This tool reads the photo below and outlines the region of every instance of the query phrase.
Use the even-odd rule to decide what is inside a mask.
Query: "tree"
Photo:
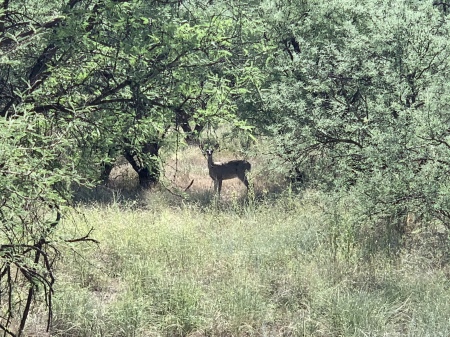
[[[81,175],[74,169],[74,165],[65,165],[70,161],[71,141],[65,137],[71,130],[48,133],[53,127],[49,121],[38,115],[23,110],[18,105],[17,109],[18,115],[0,118],[0,235],[2,243],[0,247],[0,285],[2,314],[0,318],[0,329],[10,336],[21,336],[24,332],[28,316],[32,311],[33,305],[37,300],[46,303],[48,310],[48,329],[51,323],[53,286],[55,281],[54,276],[54,263],[58,256],[58,245],[62,243],[86,241],[91,240],[88,235],[76,239],[70,238],[62,239],[55,235],[56,229],[68,208],[71,195],[70,187],[73,182],[82,183]]]
[[[17,93],[26,93],[27,104],[32,104],[35,112],[57,118],[61,127],[76,120],[84,120],[84,125],[74,135],[87,174],[92,175],[102,167],[106,168],[101,178],[105,179],[117,154],[123,154],[139,175],[141,186],[146,187],[159,180],[159,150],[179,126],[187,133],[199,132],[206,121],[222,120],[237,121],[232,97],[240,92],[245,83],[229,61],[232,40],[236,34],[232,20],[225,14],[216,12],[213,6],[199,8],[197,3],[122,1],[70,1],[58,10],[43,7],[39,10],[23,13],[23,21],[5,27],[10,37],[4,39],[1,44],[12,52],[8,54],[10,63],[3,73],[7,79],[2,87],[1,110],[4,117],[21,99]],[[9,10],[20,12],[20,1],[6,3],[9,8],[5,13],[5,20],[15,20],[17,16],[9,15]],[[35,26],[31,29],[25,23],[28,17],[34,18]]]
[[[446,101],[449,65],[448,20],[431,2],[403,1],[394,5],[388,1],[381,2],[336,0],[324,3],[300,1],[294,3],[266,2],[264,16],[269,18],[267,38],[277,48],[268,60],[272,73],[264,95],[266,111],[272,122],[269,127],[275,138],[273,151],[284,161],[290,162],[294,172],[307,170],[312,184],[345,193],[356,192],[364,207],[364,213],[369,217],[395,217],[399,220],[409,211],[444,221],[448,226],[448,160],[448,105]]]
[[[70,204],[72,183],[92,183],[98,179],[100,168],[105,167],[104,180],[116,156],[122,153],[138,173],[142,186],[148,186],[159,179],[158,153],[161,147],[181,126],[185,132],[197,131],[207,122],[236,121],[234,98],[245,85],[245,81],[228,63],[234,31],[233,21],[226,15],[215,13],[213,7],[201,8],[197,3],[125,1],[120,0],[98,1],[70,0],[62,4],[20,0],[4,0],[0,12],[0,124],[0,196],[0,226],[3,244],[0,248],[0,283],[2,298],[2,314],[0,328],[11,336],[21,336],[34,301],[45,300],[49,309],[49,325],[51,318],[51,297],[53,290],[53,262],[57,255],[55,230]],[[67,240],[68,242],[90,240],[86,237]],[[191,123],[198,124],[192,131]]]
[[[69,0],[64,3],[17,0],[4,0],[0,10],[0,117],[1,126],[0,181],[0,226],[5,244],[0,247],[0,286],[3,294],[9,294],[0,321],[0,328],[11,336],[23,334],[26,320],[35,300],[44,299],[49,308],[49,325],[51,317],[51,295],[53,291],[53,262],[57,254],[54,232],[66,209],[70,208],[72,183],[92,184],[101,179],[106,180],[116,157],[123,154],[138,174],[141,186],[146,187],[159,180],[159,150],[173,140],[180,128],[188,135],[200,131],[204,125],[225,121],[243,128],[247,127],[237,116],[237,99],[244,93],[251,78],[243,45],[247,31],[244,26],[245,20],[237,15],[235,3],[224,2],[208,3],[192,1],[181,2],[125,0]],[[12,331],[13,317],[21,317],[17,331]],[[87,236],[69,241],[91,240]]]

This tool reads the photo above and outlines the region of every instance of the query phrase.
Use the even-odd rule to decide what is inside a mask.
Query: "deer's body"
[[[209,149],[205,151],[208,157],[208,162],[209,176],[213,179],[215,192],[220,196],[221,189],[222,185],[222,181],[225,180],[236,178],[240,179],[248,189],[249,184],[246,175],[247,171],[251,171],[251,165],[248,161],[244,160],[233,160],[226,162],[222,163],[218,162],[214,162],[212,158],[213,150]]]

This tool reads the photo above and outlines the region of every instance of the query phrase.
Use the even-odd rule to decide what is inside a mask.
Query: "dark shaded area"
[[[73,184],[72,188],[74,193],[73,203],[83,205],[97,204],[104,205],[117,204],[138,209],[147,209],[152,207],[152,201],[153,197],[158,198],[158,202],[175,207],[184,207],[188,204],[196,205],[203,209],[215,204],[220,207],[232,207],[248,205],[250,203],[260,203],[266,201],[273,201],[283,196],[286,190],[290,189],[299,194],[303,188],[301,184],[294,184],[288,179],[284,179],[279,183],[266,186],[262,189],[250,185],[250,190],[232,198],[224,196],[218,199],[213,190],[212,183],[210,188],[202,190],[193,190],[189,187],[195,186],[195,180],[191,181],[187,186],[165,186],[159,183],[153,185],[149,188],[141,187],[137,178],[132,181],[126,178],[119,177],[108,184],[102,184],[92,188]]]

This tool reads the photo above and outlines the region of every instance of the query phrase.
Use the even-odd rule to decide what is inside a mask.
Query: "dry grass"
[[[213,197],[213,182],[209,175],[207,165],[207,161],[198,147],[194,146],[189,146],[179,150],[176,154],[162,155],[162,171],[163,177],[162,184],[175,193],[183,193],[187,187],[189,187],[186,191],[186,197],[195,200],[209,198]],[[286,182],[281,175],[269,170],[268,158],[262,155],[243,158],[228,151],[223,151],[214,153],[214,161],[224,162],[235,159],[247,159],[252,165],[252,169],[248,176],[251,183],[253,196],[260,197],[273,192],[279,192],[286,186]],[[135,189],[138,184],[138,180],[137,175],[128,163],[122,163],[113,169],[108,187],[122,190]],[[222,188],[221,199],[227,201],[245,198],[247,194],[246,188],[240,180],[236,178],[235,179],[225,180]]]
[[[173,186],[184,190],[190,184],[192,180],[194,181],[188,190],[190,194],[213,193],[213,182],[209,175],[206,158],[201,153],[200,149],[193,147],[188,147],[177,154],[172,155],[166,158],[164,169],[165,179]],[[236,196],[245,195],[246,188],[239,179],[233,179],[229,180],[225,180],[223,184],[222,195],[223,199],[231,199]],[[233,156],[229,153],[216,153],[215,160],[219,157],[222,162],[234,159],[241,159]],[[257,162],[252,158],[247,159],[252,162]]]

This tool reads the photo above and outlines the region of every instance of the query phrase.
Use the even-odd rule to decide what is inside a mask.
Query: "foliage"
[[[312,185],[348,193],[353,190],[363,201],[364,209],[359,210],[370,219],[396,216],[400,222],[409,210],[420,216],[442,220],[449,225],[448,164],[448,116],[449,24],[447,17],[429,2],[403,1],[395,4],[390,1],[366,1],[336,0],[322,3],[299,1],[291,4],[269,1],[265,3],[264,16],[272,19],[268,21],[268,37],[277,50],[266,62],[273,71],[264,93],[265,106],[273,121],[268,127],[274,136],[273,152],[283,161],[290,163],[294,174],[306,173]]]
[[[50,131],[54,127],[47,118],[24,111],[18,115],[0,119],[0,239],[0,285],[2,314],[0,318],[0,329],[12,336],[20,336],[24,331],[26,321],[35,301],[40,299],[48,305],[47,329],[51,323],[53,287],[55,279],[54,274],[54,263],[59,254],[55,243],[62,240],[74,241],[72,238],[63,239],[55,234],[55,230],[66,210],[70,196],[70,185],[75,182],[81,183],[80,177],[73,165],[66,165],[67,162],[72,162],[70,141],[65,137],[71,130]],[[88,240],[87,236],[75,241]]]
[[[204,130],[213,133],[224,124],[233,125],[227,139],[231,149],[236,141],[249,143],[250,131],[264,133],[269,139],[272,165],[289,169],[296,180],[303,180],[307,185],[333,194],[323,212],[328,218],[325,236],[333,259],[349,262],[378,253],[376,246],[399,255],[406,231],[412,237],[410,217],[429,228],[450,229],[449,161],[450,149],[449,108],[450,32],[447,2],[343,0],[321,2],[304,0],[218,1],[69,0],[65,1],[4,0],[0,9],[0,151],[1,294],[11,294],[2,304],[1,328],[11,335],[21,335],[33,300],[42,299],[51,307],[57,226],[71,201],[71,184],[94,184],[107,179],[115,161],[121,154],[138,174],[141,187],[147,187],[159,181],[161,148],[168,154],[173,145],[196,137]],[[202,325],[205,317],[200,314],[191,319],[189,312],[198,312],[204,288],[185,281],[169,286],[161,284],[157,274],[156,281],[169,295],[147,309],[147,297],[143,301],[144,314],[125,300],[116,303],[115,311],[129,313],[131,322],[126,328],[134,329],[148,313],[164,316],[168,323],[160,331],[169,334],[185,334]],[[315,308],[331,311],[329,325],[337,328],[328,334],[350,334],[364,319],[366,289],[359,289],[360,298],[342,297],[328,304],[316,297]],[[241,287],[238,279],[235,291],[242,302],[224,293],[227,317],[255,308],[249,321],[263,323],[261,307],[268,300],[262,295],[252,296],[256,283]],[[339,307],[362,307],[358,317],[340,317]],[[369,328],[378,331],[388,320],[384,315]],[[389,298],[390,308],[397,307],[398,299]],[[222,330],[237,332],[244,324]],[[380,306],[376,293],[369,301]],[[152,288],[146,296],[161,295]],[[339,207],[351,209],[343,215]],[[275,247],[271,254],[282,254]]]
[[[240,125],[236,117],[233,97],[243,91],[248,79],[240,74],[240,64],[234,66],[230,61],[233,51],[232,41],[242,34],[234,29],[234,18],[228,15],[229,10],[220,5],[203,7],[197,3],[169,3],[158,1],[72,1],[58,8],[47,4],[37,11],[31,9],[21,10],[23,3],[17,0],[8,3],[4,16],[5,21],[3,47],[7,52],[4,57],[2,94],[0,108],[4,117],[14,104],[27,102],[33,111],[57,118],[61,127],[76,120],[82,120],[85,124],[71,135],[76,141],[77,151],[86,174],[91,175],[102,165],[112,162],[119,154],[123,154],[140,176],[142,187],[159,179],[159,150],[180,126],[186,133],[199,132],[206,123],[217,123],[224,120]],[[34,19],[25,26],[28,17]]]
[[[5,303],[2,329],[11,334],[12,317],[22,317],[17,334],[22,334],[32,300],[39,299],[38,284],[43,288],[51,317],[51,296],[53,289],[53,260],[57,251],[53,245],[53,232],[71,198],[70,186],[74,184],[95,183],[101,178],[106,179],[116,158],[122,153],[139,175],[141,186],[146,187],[159,180],[159,150],[178,137],[180,127],[187,136],[196,134],[206,125],[217,125],[224,121],[244,129],[248,126],[236,116],[236,97],[243,93],[249,80],[245,55],[238,54],[234,42],[244,43],[246,29],[235,3],[170,2],[158,1],[77,0],[59,1],[4,0],[0,10],[0,107],[2,151],[0,165],[2,176],[1,216],[5,243],[2,247],[2,293],[12,294]]]

